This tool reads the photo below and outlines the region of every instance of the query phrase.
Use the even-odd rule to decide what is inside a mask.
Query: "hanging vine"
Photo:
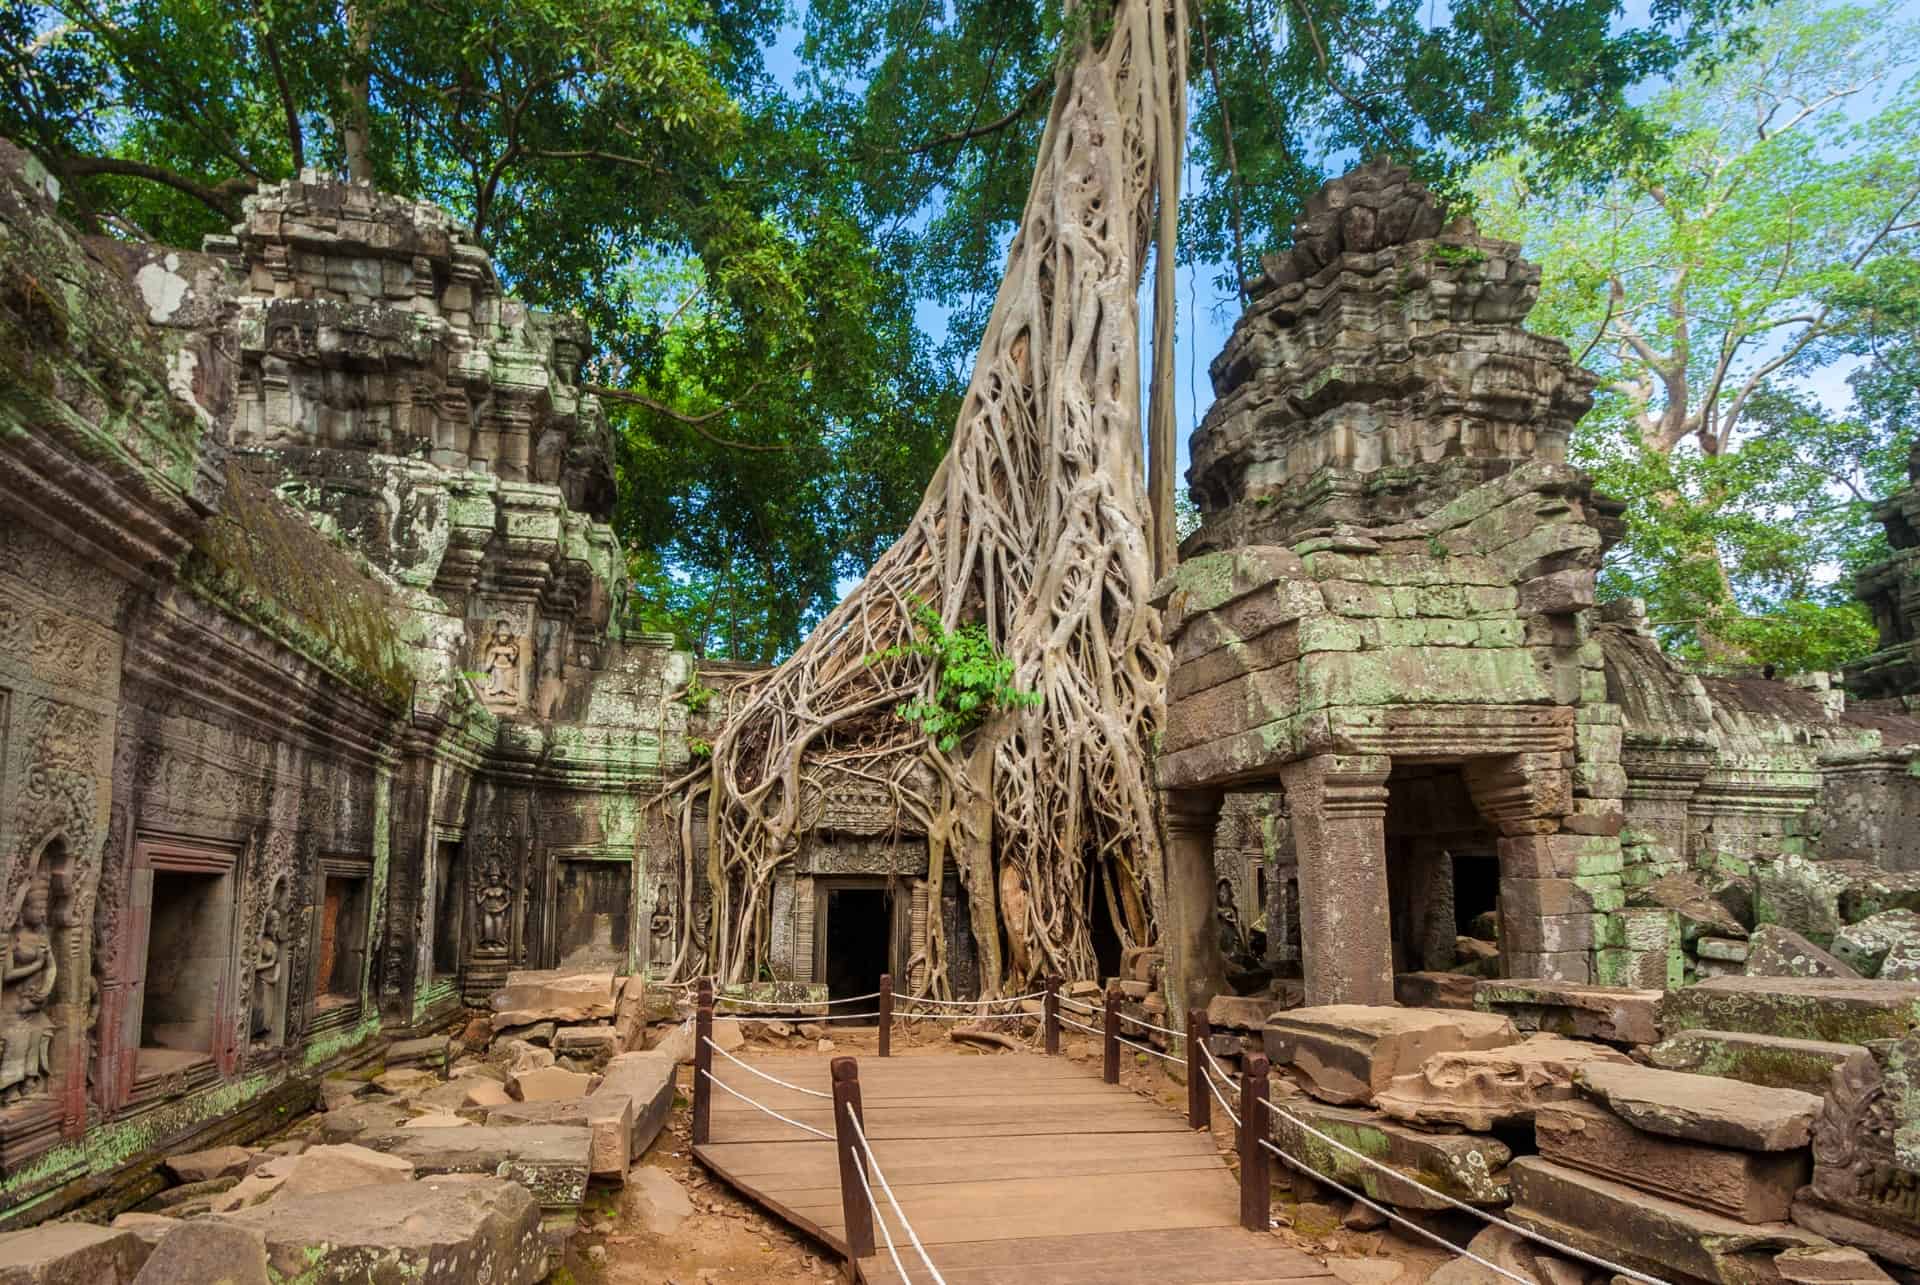
[[[711,971],[732,982],[757,976],[769,953],[771,886],[831,797],[853,790],[890,799],[896,830],[928,835],[928,886],[938,891],[950,862],[966,888],[984,993],[1023,985],[1044,972],[1093,975],[1095,897],[1126,944],[1151,942],[1162,862],[1149,757],[1170,662],[1149,597],[1155,565],[1142,466],[1138,288],[1152,241],[1171,256],[1187,61],[1184,0],[1071,0],[1076,34],[1060,68],[1027,203],[950,447],[907,531],[783,665],[729,693],[708,760],[659,800],[678,814],[684,905],[691,907],[702,870],[710,901],[705,921],[679,923],[674,975]],[[937,718],[953,695],[941,687],[950,648],[928,642],[958,638],[1000,667],[987,679],[1007,696],[948,723]],[[948,943],[930,914],[923,991],[948,995]],[[1156,312],[1157,342],[1171,344],[1170,286]]]

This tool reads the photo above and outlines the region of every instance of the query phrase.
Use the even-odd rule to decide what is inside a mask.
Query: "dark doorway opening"
[[[1100,980],[1119,978],[1122,952],[1122,941],[1113,919],[1105,888],[1101,884],[1101,876],[1096,872],[1092,879],[1092,904],[1089,919],[1090,935]]]
[[[1455,926],[1457,935],[1474,936],[1474,921],[1483,914],[1496,910],[1499,887],[1499,861],[1494,855],[1456,853],[1452,855],[1454,894]]]
[[[866,996],[879,989],[881,975],[889,971],[894,917],[891,892],[882,887],[868,888],[833,888],[826,891],[826,955],[824,976],[833,1013],[873,1012],[877,1002],[869,998],[848,1003],[849,997]]]

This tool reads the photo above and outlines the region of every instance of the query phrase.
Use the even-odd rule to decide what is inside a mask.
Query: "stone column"
[[[1326,754],[1290,764],[1280,769],[1293,823],[1299,887],[1305,998],[1307,1005],[1343,1003],[1386,1005],[1394,1003],[1390,908],[1385,859],[1385,818],[1389,757]]]
[[[1166,921],[1162,926],[1170,999],[1180,1013],[1191,1007],[1205,1007],[1213,996],[1228,991],[1213,910],[1215,881],[1214,843],[1224,795],[1220,791],[1176,790],[1164,794]]]

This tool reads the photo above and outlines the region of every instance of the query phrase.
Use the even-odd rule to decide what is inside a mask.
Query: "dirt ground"
[[[797,1234],[705,1172],[690,1156],[691,1069],[682,1067],[672,1119],[639,1164],[658,1169],[686,1190],[693,1212],[670,1233],[648,1229],[654,1213],[640,1183],[592,1191],[566,1262],[550,1279],[557,1285],[704,1285],[709,1282],[763,1282],[767,1285],[794,1285],[843,1278],[840,1261],[815,1242]],[[1354,1231],[1340,1225],[1351,1201],[1323,1189],[1304,1202],[1296,1197],[1285,1174],[1275,1173],[1275,1236],[1316,1257],[1325,1258],[1348,1285],[1419,1285],[1451,1255],[1398,1230]],[[1185,1112],[1186,1088],[1160,1059],[1138,1054],[1122,1062],[1122,1084],[1178,1113]],[[908,1057],[961,1052],[979,1056],[1021,1056],[951,1043],[943,1023],[926,1022],[894,1031],[891,1055]],[[875,1032],[839,1025],[832,1034],[836,1051],[858,1057],[875,1054]],[[1063,1031],[1062,1054],[1098,1075],[1099,1042],[1071,1031]],[[749,1046],[757,1056],[804,1055],[815,1051],[804,1043],[754,1039]],[[1215,1112],[1214,1138],[1231,1163],[1232,1139],[1221,1113]]]

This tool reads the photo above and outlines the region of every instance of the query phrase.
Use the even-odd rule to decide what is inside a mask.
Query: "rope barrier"
[[[1240,1118],[1234,1111],[1223,1093],[1215,1084],[1213,1076],[1204,1063],[1200,1067],[1209,1089],[1237,1128],[1241,1124]],[[1230,1086],[1232,1082],[1232,1078],[1221,1065],[1203,1041],[1201,1049],[1207,1063],[1211,1063],[1214,1070],[1218,1072],[1222,1082]]]
[[[886,1248],[895,1270],[903,1283],[911,1281],[898,1254],[892,1235],[885,1218],[876,1201],[870,1184],[867,1178],[864,1165],[855,1166],[855,1171],[867,1200],[880,1227]],[[849,1115],[853,1114],[849,1105]]]
[[[716,1006],[722,1004],[738,1005],[766,1009],[795,1010],[823,1005],[842,1004],[878,998],[881,992],[877,991],[868,994],[824,1000],[768,1001],[716,994],[714,998]]]
[[[949,1007],[969,1007],[979,1005],[1012,1003],[1044,998],[1046,992],[1042,990],[1022,995],[971,1000],[945,1000],[928,997],[904,997],[896,996],[896,1007],[902,1004],[923,1005],[933,1005]]]
[[[1070,1007],[1079,1012],[1090,1015],[1097,1011],[1095,1006],[1070,999],[1064,996],[1058,996],[1059,1005]]]
[[[1038,1019],[1038,1015],[1019,1013],[908,1013],[904,1014],[896,1013],[895,1016],[905,1021],[920,1021],[925,1020],[944,1021],[1032,1021]]]
[[[880,1014],[876,1011],[867,1013],[845,1015],[819,1016],[805,1016],[793,1019],[794,1024],[822,1023],[873,1020],[878,1018]],[[737,1022],[752,1021],[762,1022],[786,1020],[782,1018],[747,1014],[714,1014],[714,1021],[733,1021]]]
[[[705,1040],[708,1047],[739,1067],[764,1080],[797,1093],[819,1098],[831,1100],[832,1094],[806,1088],[787,1082],[758,1069],[736,1057],[716,1044],[710,1038]]]
[[[1070,1026],[1096,1036],[1104,1038],[1104,1032],[1096,1028],[1088,1026],[1063,1016],[1058,1016],[1057,1020],[1064,1025]]]
[[[813,1127],[792,1119],[773,1110],[730,1086],[704,1069],[701,1074],[705,1075],[709,1082],[764,1113],[793,1127],[830,1142],[834,1141],[833,1136]]]
[[[1184,1039],[1187,1032],[1175,1030],[1121,1012],[1119,1020],[1137,1027],[1163,1034],[1173,1039]],[[1070,1006],[1076,1011],[1089,1015],[1105,1012],[1105,1005],[1084,1004],[1062,997],[1057,1001],[1064,1006]]]
[[[873,1166],[874,1174],[918,1255],[937,1285],[947,1285],[931,1259],[901,1207],[865,1135],[857,1114],[848,1103],[847,1114],[858,1142],[867,1159]],[[881,1215],[880,1220],[884,1230],[885,1220]],[[876,1204],[874,1213],[880,1214]]]
[[[1564,1244],[1430,1187],[1421,1184],[1426,1192],[1461,1210],[1475,1215],[1518,1235],[1590,1264],[1648,1285],[1669,1285],[1659,1278],[1642,1273]],[[1269,1099],[1266,1103],[1270,1110],[1311,1135],[1372,1167],[1405,1181],[1409,1179],[1370,1157],[1306,1123]]]

